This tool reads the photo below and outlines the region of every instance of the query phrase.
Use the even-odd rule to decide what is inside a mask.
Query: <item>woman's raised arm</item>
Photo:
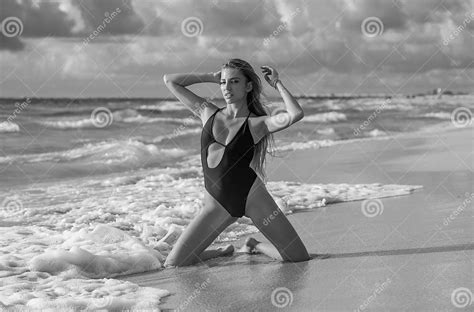
[[[285,87],[282,83],[279,78],[278,72],[273,68],[269,66],[261,66],[264,77],[267,82],[273,87],[278,90],[283,100],[285,105],[285,109],[279,113],[273,114],[265,119],[264,122],[266,126],[266,130],[270,133],[280,131],[288,127],[294,123],[300,120],[305,116],[303,110],[297,101],[289,91]]]
[[[163,79],[166,85],[176,98],[180,101],[197,116],[203,120],[204,115],[203,114],[205,108],[209,107],[218,108],[215,106],[185,87],[197,83],[220,83],[220,71],[215,73],[204,73],[164,74]]]

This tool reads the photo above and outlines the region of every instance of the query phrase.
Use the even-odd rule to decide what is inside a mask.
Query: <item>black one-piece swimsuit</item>
[[[250,113],[232,140],[226,145],[215,140],[212,131],[215,115],[222,108],[215,111],[211,117],[205,123],[201,136],[201,159],[203,170],[205,187],[209,194],[221,204],[229,213],[232,217],[242,217],[245,213],[245,208],[249,192],[257,176],[255,172],[250,166],[252,160],[254,155],[255,145],[248,124],[248,120]],[[221,160],[216,168],[209,168],[207,163],[208,149],[213,142],[224,146],[224,152]]]

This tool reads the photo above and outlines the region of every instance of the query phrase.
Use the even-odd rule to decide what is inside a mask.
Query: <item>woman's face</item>
[[[247,93],[251,90],[252,86],[251,82],[247,82],[245,77],[240,70],[233,68],[229,68],[227,67],[221,70],[221,76],[220,85],[222,93],[227,104],[234,103],[244,100],[246,100]]]

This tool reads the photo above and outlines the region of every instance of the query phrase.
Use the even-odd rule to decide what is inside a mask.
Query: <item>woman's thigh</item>
[[[232,216],[214,199],[205,190],[204,206],[198,215],[193,219],[180,236],[166,260],[165,266],[180,266],[192,264],[199,260],[199,256],[217,237],[227,227],[238,219]]]
[[[284,260],[293,261],[301,261],[308,260],[309,256],[303,243],[293,227],[284,214],[279,208],[271,196],[262,182],[258,181],[253,185],[248,197],[246,207],[246,216],[250,218],[254,224],[259,230],[277,249]]]

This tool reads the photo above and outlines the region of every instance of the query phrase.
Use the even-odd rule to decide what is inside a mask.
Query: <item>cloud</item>
[[[437,79],[441,79],[442,73],[454,70],[474,67],[474,58],[472,54],[474,20],[465,23],[466,17],[472,10],[468,0],[422,0],[418,1],[400,0],[387,1],[365,0],[298,0],[255,1],[251,0],[221,0],[205,1],[177,0],[170,1],[106,0],[22,1],[7,0],[2,3],[1,17],[17,16],[25,23],[22,36],[10,38],[0,35],[0,49],[9,51],[0,51],[0,66],[15,70],[16,75],[29,82],[35,79],[46,81],[52,72],[56,74],[50,81],[91,81],[99,74],[120,84],[132,85],[139,80],[141,85],[156,85],[157,76],[165,72],[206,71],[214,70],[228,58],[235,57],[246,59],[256,67],[263,64],[275,65],[286,78],[311,84],[322,76],[341,81],[341,88],[347,86],[356,87],[359,78],[369,74],[376,78],[369,81],[377,86],[378,76],[385,80],[387,85],[403,82],[403,77],[422,76],[437,72]],[[372,16],[380,18],[384,26],[384,32],[374,37],[367,37],[361,30],[362,20]],[[182,22],[189,17],[197,17],[202,23],[202,34],[195,37],[187,37],[182,30]],[[107,13],[111,15],[119,7],[120,11],[80,52],[73,49],[102,25]],[[29,57],[33,51],[42,56],[39,60]],[[337,90],[337,83],[327,86]]]
[[[83,20],[85,24],[85,28],[82,32],[83,34],[92,31],[104,23],[104,18],[109,17],[112,12],[118,12],[117,17],[112,20],[104,29],[103,34],[117,35],[128,34],[137,34],[144,29],[144,23],[140,17],[135,12],[131,0],[80,0],[73,0],[73,4],[80,10]]]
[[[366,18],[375,17],[379,18],[383,23],[384,31],[391,30],[403,30],[407,25],[408,16],[395,1],[389,1],[367,0],[361,1],[347,0],[343,2],[344,9],[345,7],[344,15],[341,21],[341,28],[346,32],[355,32],[360,34],[361,24]]]
[[[68,15],[60,9],[60,2],[46,1],[40,2],[29,0],[18,2],[14,0],[2,0],[0,15],[0,19],[3,20],[7,17],[13,16],[19,18],[23,25],[22,37],[35,37],[58,36],[68,36],[72,35],[72,29],[74,25],[74,21],[68,18]]]
[[[26,0],[21,1],[15,0],[2,0],[0,15],[0,21],[12,16],[19,18],[23,26],[23,30],[21,37],[17,37],[13,39],[7,38],[0,33],[0,49],[5,49],[13,51],[21,50],[26,46],[21,40],[27,38],[50,37],[86,37],[101,25],[105,26],[101,32],[101,36],[131,34],[137,34],[143,29],[144,24],[140,17],[135,13],[131,0],[103,0],[99,1],[91,0],[40,1]],[[110,14],[120,11],[117,18],[110,19]],[[106,17],[109,17],[109,23],[106,23]]]

